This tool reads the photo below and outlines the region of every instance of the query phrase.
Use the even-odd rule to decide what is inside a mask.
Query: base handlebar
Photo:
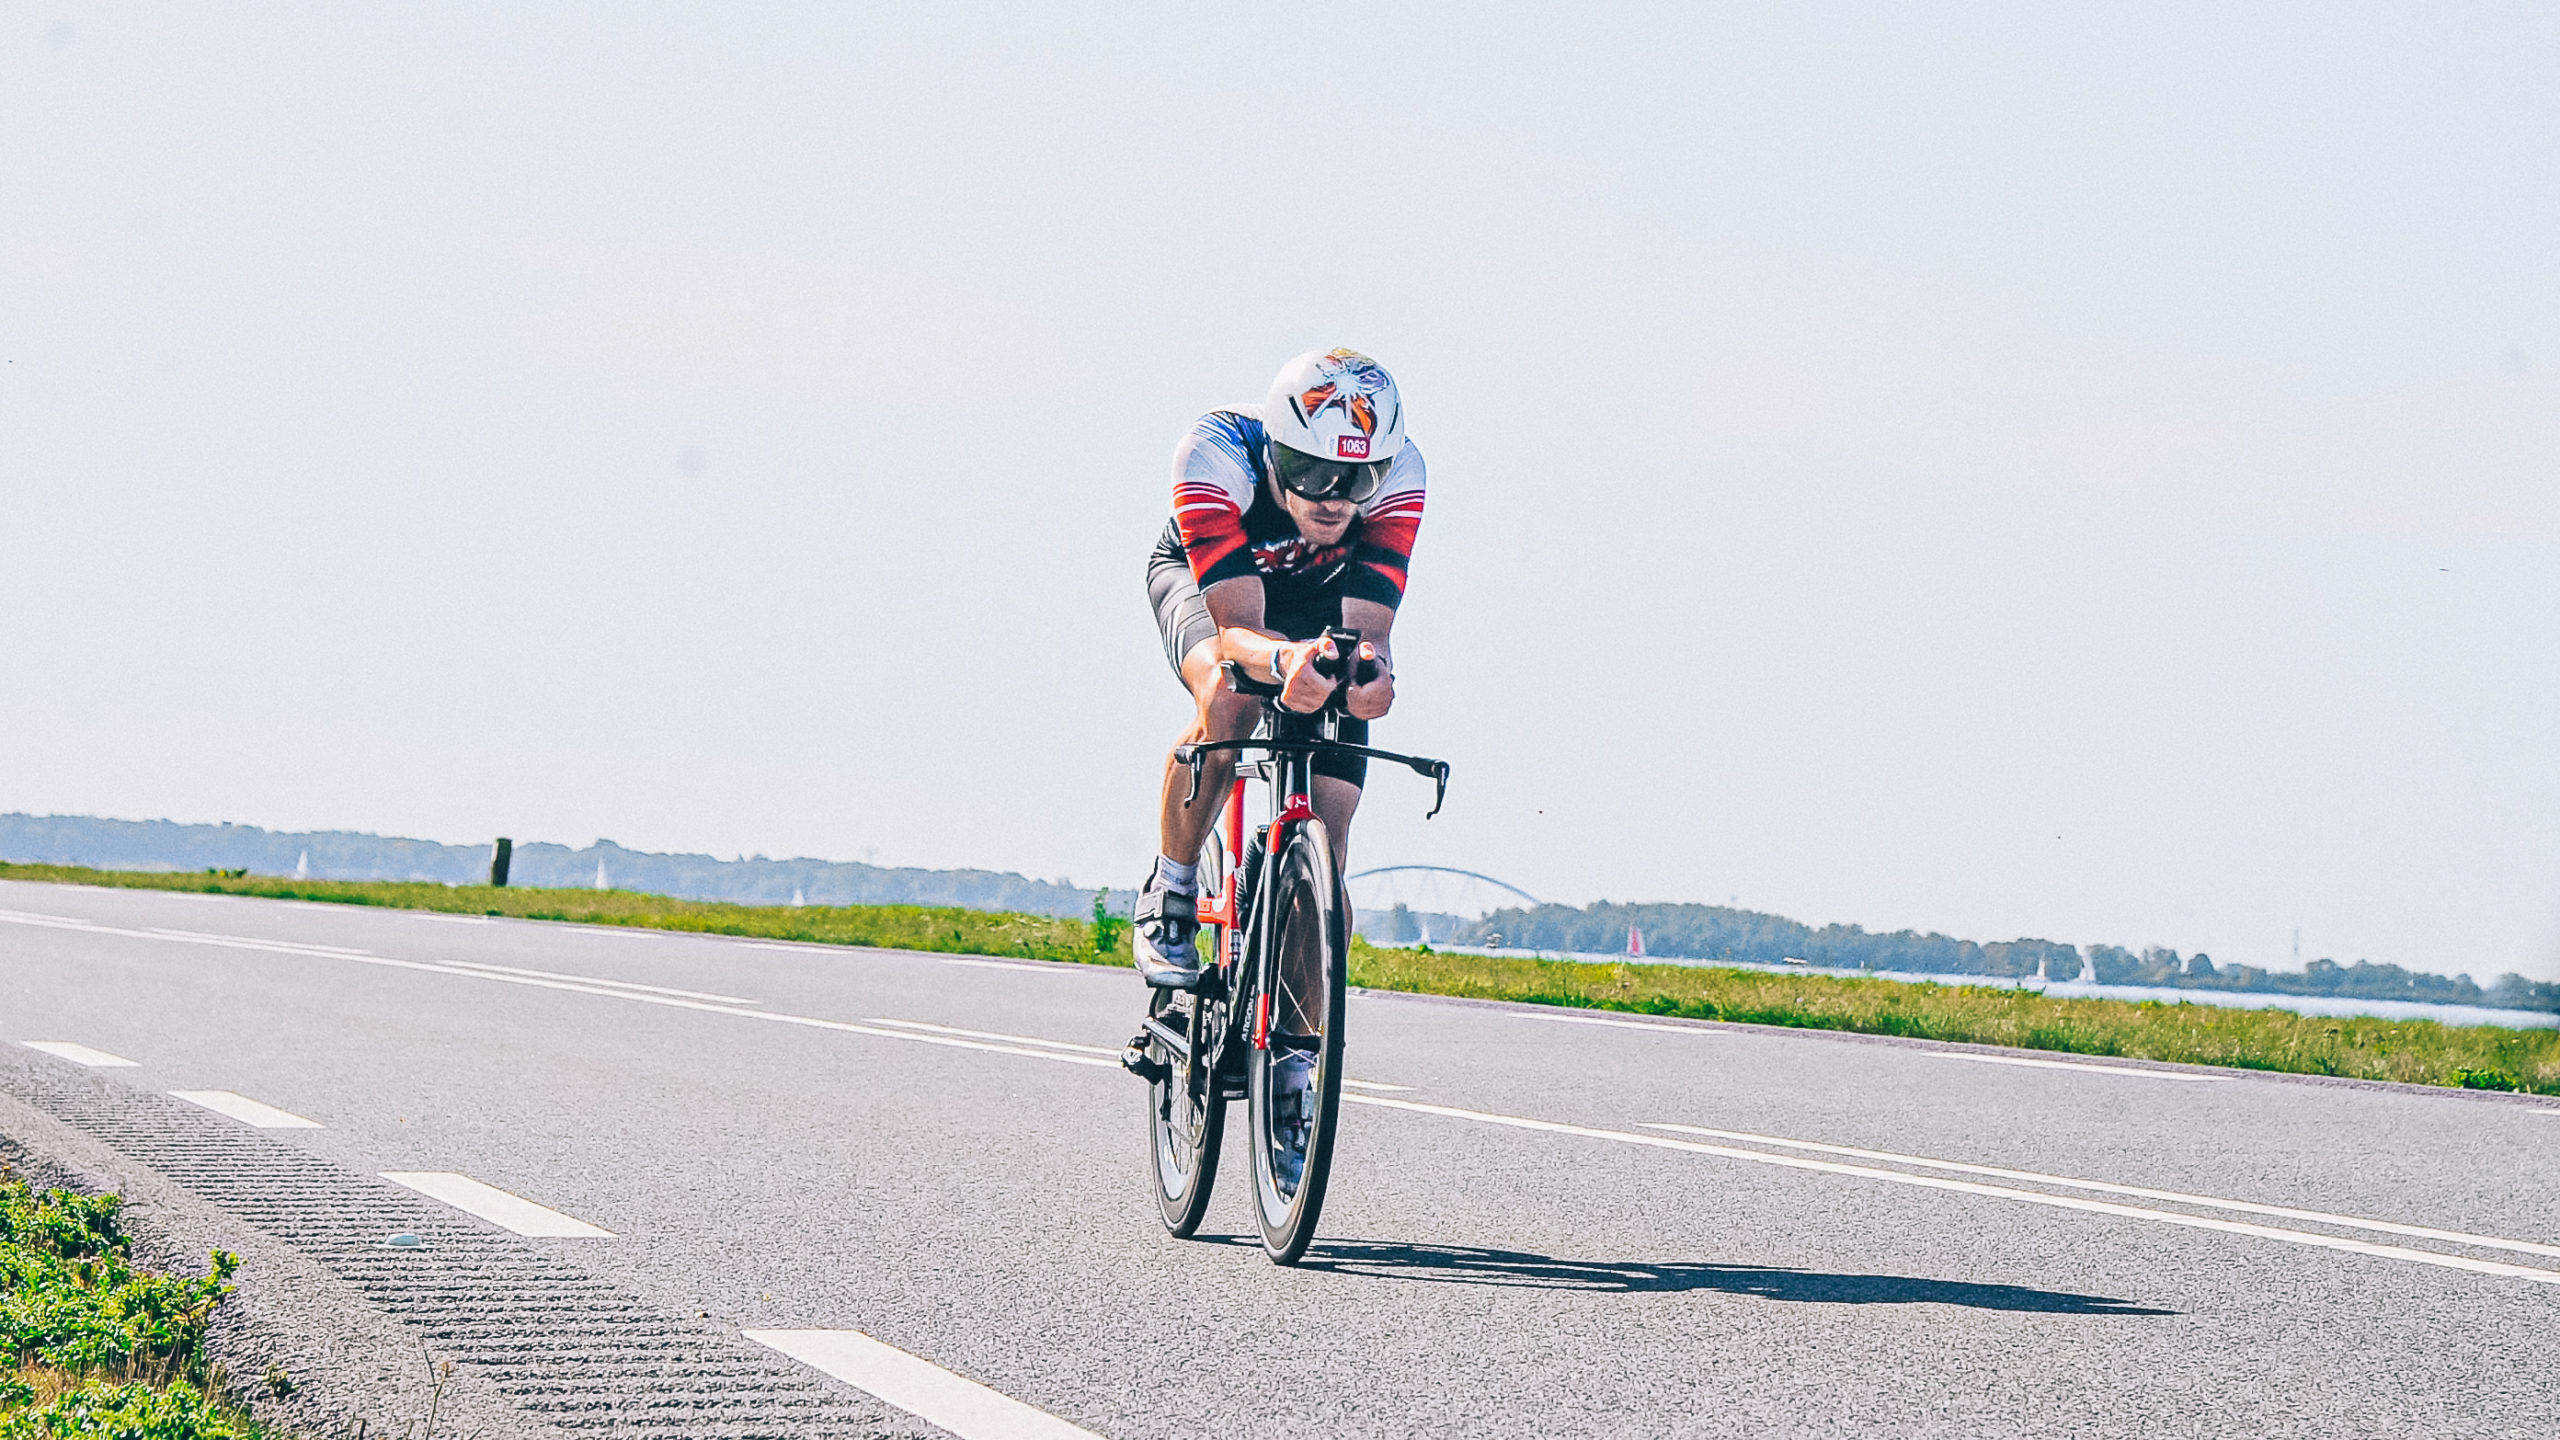
[[[1171,758],[1188,768],[1190,780],[1184,803],[1187,808],[1198,796],[1203,766],[1210,753],[1259,749],[1274,753],[1291,752],[1318,755],[1328,753],[1351,754],[1404,765],[1419,776],[1435,781],[1435,800],[1425,819],[1433,818],[1442,810],[1452,767],[1444,760],[1402,754],[1377,748],[1327,740],[1290,740],[1256,737],[1237,740],[1201,742],[1175,746]]]

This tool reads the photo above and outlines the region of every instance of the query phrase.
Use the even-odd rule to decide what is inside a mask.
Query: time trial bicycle
[[[1320,710],[1302,714],[1279,704],[1280,687],[1251,680],[1232,662],[1223,668],[1230,690],[1263,698],[1262,718],[1253,738],[1179,746],[1173,756],[1191,771],[1186,805],[1198,799],[1204,763],[1212,753],[1260,751],[1265,758],[1238,767],[1219,820],[1206,836],[1197,861],[1202,977],[1190,990],[1151,990],[1144,1028],[1123,1054],[1124,1067],[1148,1080],[1151,1177],[1163,1223],[1177,1237],[1189,1237],[1201,1223],[1216,1178],[1228,1100],[1246,1101],[1254,1205],[1265,1250],[1276,1263],[1294,1264],[1313,1240],[1327,1188],[1342,1082],[1350,907],[1326,832],[1311,806],[1313,762],[1322,754],[1353,754],[1404,765],[1435,783],[1434,817],[1446,798],[1449,763],[1346,743],[1337,736],[1349,679],[1373,680],[1375,662],[1354,660],[1360,641],[1355,631],[1327,629],[1338,659],[1313,661],[1336,688]],[[1265,783],[1270,807],[1266,822],[1246,831],[1244,790],[1249,779]]]

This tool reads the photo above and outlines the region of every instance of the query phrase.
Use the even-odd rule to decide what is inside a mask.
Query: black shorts
[[[1215,636],[1216,630],[1175,529],[1170,524],[1148,558],[1147,586],[1168,663],[1179,680],[1182,661],[1199,643]],[[1294,640],[1314,639],[1342,623],[1340,591],[1330,584],[1301,592],[1267,585],[1264,627]],[[1320,755],[1313,764],[1314,773],[1363,786],[1368,760],[1360,756]],[[1337,737],[1348,744],[1366,745],[1369,738],[1369,722],[1346,715],[1338,722]]]

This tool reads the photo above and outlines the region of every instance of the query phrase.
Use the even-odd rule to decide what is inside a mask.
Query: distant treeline
[[[1776,915],[1702,904],[1599,904],[1578,908],[1556,905],[1500,910],[1459,930],[1452,943],[1605,954],[1625,951],[1630,927],[1641,932],[1648,956],[1774,964],[1795,960],[1838,969],[2021,978],[2042,974],[2054,982],[2086,978],[2097,983],[2401,1000],[2560,1012],[2560,984],[2535,982],[2510,972],[2484,988],[2465,974],[2450,977],[2364,961],[2345,967],[2329,959],[2313,960],[2300,972],[2279,972],[2243,965],[2219,965],[2202,952],[2190,957],[2156,947],[2137,952],[2109,945],[2078,946],[2040,939],[1978,942],[1910,930],[1874,934],[1854,925],[1811,926]]]
[[[811,905],[914,904],[1063,916],[1089,913],[1094,893],[1063,881],[1040,881],[1005,872],[893,868],[813,859],[717,858],[707,855],[642,852],[602,840],[580,850],[544,841],[514,845],[509,883],[529,887],[593,887],[600,862],[609,888],[692,899],[780,905],[798,898]],[[173,870],[240,869],[263,876],[304,874],[321,879],[487,883],[491,848],[346,832],[270,832],[259,827],[0,814],[0,859],[121,869]],[[1125,914],[1131,895],[1118,891],[1113,900]]]

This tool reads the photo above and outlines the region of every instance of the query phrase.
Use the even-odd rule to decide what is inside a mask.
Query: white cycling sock
[[[1178,863],[1166,857],[1158,856],[1156,863],[1156,876],[1167,889],[1187,894],[1196,893],[1196,865]]]

